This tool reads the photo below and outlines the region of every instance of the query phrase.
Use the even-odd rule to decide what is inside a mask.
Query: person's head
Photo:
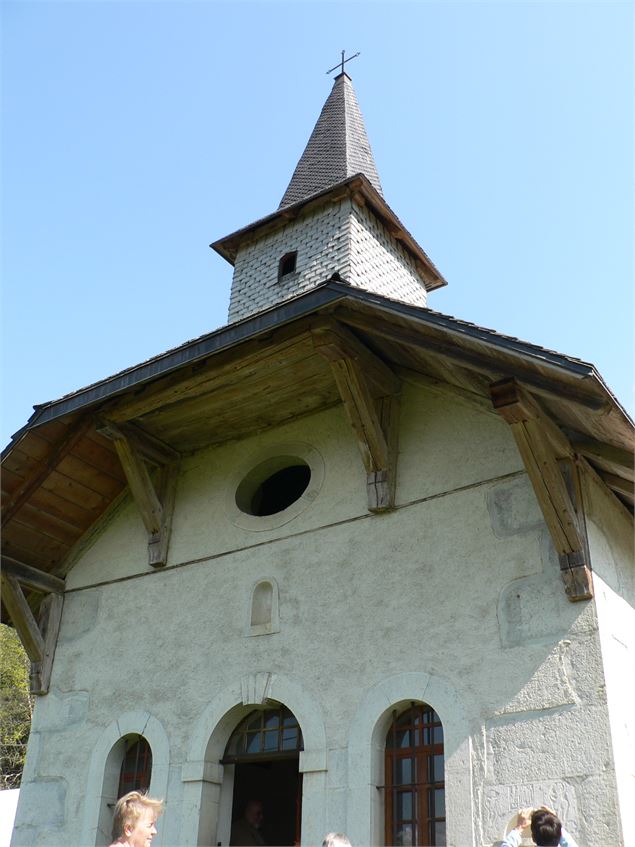
[[[163,801],[151,798],[144,794],[137,791],[131,791],[119,799],[115,806],[113,822],[113,840],[124,838],[133,847],[150,847],[152,839],[157,832],[156,822],[163,809]]]
[[[533,841],[540,847],[557,847],[560,841],[562,828],[561,823],[557,816],[551,812],[544,809],[539,809],[534,811],[531,817],[531,830]]]
[[[261,827],[264,816],[263,805],[262,801],[253,799],[248,801],[245,808],[244,817],[248,824],[252,827],[256,829]]]
[[[330,832],[323,838],[322,847],[351,847],[351,842],[345,834],[337,832]]]

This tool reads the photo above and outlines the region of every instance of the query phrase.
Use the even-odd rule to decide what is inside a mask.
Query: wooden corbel
[[[52,667],[60,625],[63,602],[64,581],[52,575],[38,570],[8,557],[2,557],[2,599],[25,650],[31,662],[30,689],[31,693],[40,695],[48,693]],[[40,607],[37,621],[24,595],[23,585],[45,594]]]
[[[357,339],[351,332],[335,321],[315,321],[311,327],[314,349],[328,361],[360,451],[367,475],[368,510],[376,513],[394,508],[397,456],[399,399],[400,382],[388,366]]]
[[[116,424],[102,419],[97,426],[97,430],[112,441],[117,452],[133,498],[138,508],[148,535],[148,546],[149,564],[154,567],[165,566],[167,560],[180,454],[161,441],[132,424]],[[157,467],[154,481],[148,465]]]
[[[521,387],[512,377],[490,385],[490,392],[494,408],[509,425],[511,429],[559,558],[561,575],[567,596],[572,602],[589,599],[594,595],[584,516],[582,510],[577,466],[574,451],[568,439],[526,390]]]

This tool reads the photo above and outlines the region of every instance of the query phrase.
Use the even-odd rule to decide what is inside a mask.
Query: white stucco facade
[[[623,657],[634,651],[632,521],[593,479],[584,482],[596,599],[573,604],[566,599],[555,554],[509,429],[495,414],[445,389],[408,382],[403,387],[395,511],[377,515],[367,512],[365,471],[341,405],[241,441],[200,451],[184,460],[178,486],[168,566],[160,571],[147,567],[147,536],[132,500],[122,501],[68,574],[62,623],[49,694],[38,698],[12,845],[46,847],[105,844],[100,826],[109,756],[118,739],[130,731],[146,736],[154,753],[151,790],[167,800],[156,843],[163,846],[226,844],[231,809],[226,769],[219,762],[231,732],[250,709],[268,700],[284,703],[297,716],[305,741],[298,768],[303,775],[302,844],[318,844],[327,830],[346,830],[355,845],[383,844],[383,759],[386,733],[393,711],[418,700],[435,708],[444,726],[448,846],[473,847],[496,844],[517,807],[545,803],[556,808],[584,847],[635,843],[626,819],[633,780],[633,721],[623,704],[634,697]],[[231,507],[238,470],[288,444],[303,445],[320,456],[322,477],[289,520],[242,526]],[[250,607],[255,586],[271,583],[278,624],[262,634],[250,630]]]

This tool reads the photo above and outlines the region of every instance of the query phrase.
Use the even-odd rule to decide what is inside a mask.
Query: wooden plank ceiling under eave
[[[69,551],[125,488],[126,482],[113,443],[96,431],[97,419],[138,426],[180,453],[242,437],[339,403],[339,395],[328,363],[315,351],[310,330],[316,317],[338,320],[393,370],[408,369],[441,381],[489,402],[489,384],[512,375],[531,391],[559,427],[586,445],[584,454],[623,502],[632,504],[632,471],[625,459],[633,449],[633,433],[628,421],[588,367],[520,342],[505,345],[504,338],[445,316],[349,290],[343,286],[327,286],[327,295],[334,288],[338,299],[325,305],[308,295],[280,308],[266,332],[262,316],[256,316],[253,331],[234,324],[208,337],[234,340],[190,361],[188,352],[199,340],[177,349],[178,366],[161,370],[138,382],[126,375],[125,389],[109,390],[110,380],[82,392],[87,398],[81,409],[45,423],[29,426],[5,452],[3,463],[3,507],[7,516],[3,534],[3,553],[50,573],[62,573]],[[298,311],[301,300],[309,305]]]

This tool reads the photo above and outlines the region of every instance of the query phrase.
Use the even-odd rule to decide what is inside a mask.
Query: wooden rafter
[[[9,574],[17,579],[24,585],[37,591],[44,592],[63,593],[65,585],[64,580],[52,574],[42,571],[25,564],[11,557],[2,555],[2,570],[4,574]]]
[[[270,362],[274,363],[289,352],[303,339],[302,330],[306,330],[306,325],[301,324],[282,328],[271,335],[256,338],[242,345],[239,359],[232,350],[193,364],[186,369],[167,374],[137,396],[129,397],[125,396],[108,411],[108,419],[116,424],[133,420],[186,399],[209,393],[227,385],[231,385]]]
[[[180,456],[175,450],[131,423],[118,425],[110,421],[99,421],[98,432],[112,440],[119,458],[133,498],[136,504],[148,535],[148,548],[149,564],[154,567],[164,566],[167,562],[176,484]],[[156,484],[151,475],[148,463],[158,467]]]
[[[494,408],[510,426],[560,561],[560,570],[568,598],[572,601],[590,599],[594,594],[583,513],[579,505],[580,501],[574,452],[568,439],[531,396],[511,377],[491,385],[490,391]]]
[[[373,511],[383,511],[394,507],[397,449],[399,380],[388,366],[365,346],[346,328],[334,321],[315,321],[311,329],[314,347],[329,364],[360,451],[367,475],[368,510]]]
[[[6,525],[54,470],[61,461],[71,452],[78,441],[82,439],[93,423],[91,417],[85,416],[77,421],[68,431],[63,439],[54,449],[44,462],[36,466],[32,475],[25,479],[19,488],[13,494],[10,502],[3,511],[2,518],[2,528]]]
[[[572,445],[577,452],[592,460],[597,460],[609,463],[625,469],[632,473],[635,465],[635,454],[631,451],[600,442],[577,433],[571,433],[570,437]]]
[[[371,322],[362,315],[340,310],[335,312],[336,317],[352,327],[407,347],[423,352],[427,351],[449,361],[456,363],[484,375],[490,380],[496,376],[496,371],[501,368],[488,356],[475,352],[464,350],[449,341],[440,341],[412,329]],[[531,386],[532,390],[549,395],[561,396],[562,384],[543,376],[537,376],[535,372],[518,362],[514,367],[514,371],[522,379],[523,383]],[[567,389],[567,396],[572,402],[593,410],[608,408],[608,400],[572,387]]]
[[[52,668],[62,614],[64,581],[8,557],[3,557],[1,581],[2,585],[2,600],[9,614],[31,663],[30,691],[34,694],[46,694],[49,688]],[[39,620],[36,619],[23,592],[23,585],[46,594],[39,608]]]

